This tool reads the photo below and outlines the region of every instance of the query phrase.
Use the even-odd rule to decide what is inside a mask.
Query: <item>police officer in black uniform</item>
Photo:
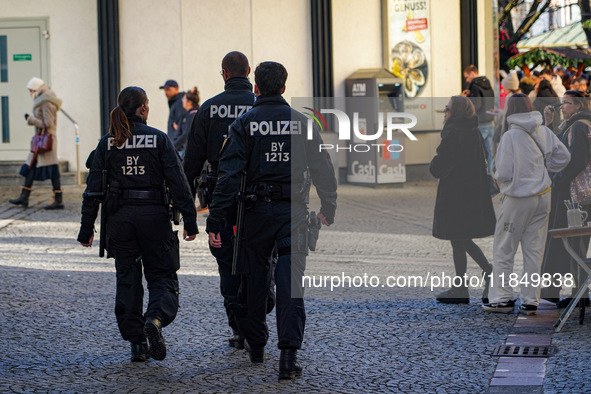
[[[241,333],[245,338],[245,343],[251,362],[263,362],[265,345],[268,339],[268,329],[266,323],[266,301],[270,291],[270,257],[276,243],[279,255],[275,271],[276,293],[276,309],[280,356],[279,379],[291,379],[302,374],[295,355],[302,344],[305,321],[302,281],[308,247],[305,241],[308,225],[308,214],[306,202],[306,171],[310,174],[321,201],[321,208],[318,217],[325,226],[333,223],[336,208],[337,186],[333,167],[327,152],[318,150],[322,141],[318,130],[314,129],[309,141],[306,128],[307,117],[291,108],[281,95],[284,91],[287,72],[281,64],[274,62],[262,62],[255,71],[255,92],[257,99],[252,109],[233,123],[219,162],[218,180],[206,225],[211,247],[218,247],[223,244],[218,235],[239,188],[242,172],[246,172],[246,195],[251,196],[251,206],[246,210],[241,263],[247,265],[248,274],[240,291],[246,300],[246,306],[236,306],[236,311],[243,311],[235,316]]]
[[[160,331],[175,319],[179,304],[179,286],[176,271],[180,268],[178,234],[172,231],[166,188],[170,191],[174,207],[182,213],[184,222],[184,240],[194,240],[198,232],[194,202],[178,156],[167,135],[146,125],[149,110],[148,99],[144,90],[138,87],[126,87],[118,96],[118,106],[112,111],[109,133],[102,138],[94,152],[83,203],[81,225],[78,240],[83,246],[90,247],[93,240],[94,224],[99,206],[95,198],[104,190],[103,169],[107,174],[108,192],[103,204],[108,219],[106,224],[108,256],[114,256],[117,280],[115,313],[122,338],[131,342],[132,361],[145,361],[150,355],[158,361],[166,357],[166,347]],[[147,310],[143,315],[143,304],[142,265],[150,294]],[[149,350],[146,338],[151,342]]]
[[[252,92],[253,87],[247,78],[250,73],[248,59],[240,52],[234,51],[227,54],[222,61],[222,76],[225,82],[224,91],[216,96],[204,102],[200,108],[192,124],[185,156],[183,164],[185,173],[195,195],[195,181],[200,175],[205,162],[209,162],[207,188],[210,193],[207,197],[210,202],[217,178],[218,170],[219,154],[224,140],[227,136],[230,124],[237,118],[251,109],[255,98]],[[228,211],[219,233],[222,247],[216,248],[210,247],[211,253],[217,260],[220,279],[220,287],[229,324],[233,332],[233,336],[229,340],[230,347],[243,348],[243,339],[240,335],[234,316],[229,306],[231,302],[236,302],[241,277],[231,274],[233,247],[232,242],[233,230],[236,220],[236,208]]]

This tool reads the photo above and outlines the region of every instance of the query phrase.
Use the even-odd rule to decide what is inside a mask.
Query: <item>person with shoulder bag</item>
[[[515,94],[508,100],[504,131],[497,151],[495,178],[499,182],[502,195],[495,231],[493,249],[493,270],[489,295],[490,303],[482,305],[482,309],[489,312],[513,312],[515,308],[515,300],[509,278],[513,272],[515,255],[520,245],[523,253],[523,271],[520,277],[527,279],[521,283],[521,304],[517,311],[527,315],[536,314],[540,296],[540,287],[535,284],[537,280],[540,284],[540,273],[543,257],[543,248],[548,227],[551,198],[550,194],[552,181],[548,172],[558,172],[566,167],[570,159],[570,153],[550,129],[542,125],[542,115],[534,109],[530,99],[523,94]]]
[[[33,115],[25,114],[25,119],[29,125],[35,126],[36,132],[31,144],[31,151],[19,173],[26,178],[19,198],[9,200],[10,204],[21,205],[24,209],[28,207],[33,182],[51,179],[54,195],[54,201],[44,209],[63,209],[63,193],[61,189],[59,166],[57,151],[57,113],[61,106],[62,102],[48,86],[41,79],[34,77],[28,82],[27,87],[34,100],[33,105]]]
[[[568,149],[571,155],[571,161],[563,170],[553,174],[552,207],[549,226],[550,229],[564,228],[568,226],[566,213],[567,209],[563,201],[572,199],[571,190],[574,181],[589,165],[591,157],[591,143],[590,139],[591,125],[591,104],[585,92],[575,90],[569,90],[564,95],[561,108],[564,121],[559,125],[558,137]],[[576,274],[572,269],[574,263],[564,247],[562,240],[552,238],[548,235],[546,243],[543,267],[543,273],[551,275],[553,280],[552,285],[542,290],[542,297],[553,302],[557,302],[557,307],[562,308],[566,307],[570,301],[570,297],[559,301],[562,284],[567,273]],[[589,244],[590,236],[568,238],[569,242],[581,257],[585,257]],[[544,115],[547,126],[551,124],[555,115],[552,107],[546,107]],[[585,202],[581,207],[587,214],[591,214],[591,204]]]

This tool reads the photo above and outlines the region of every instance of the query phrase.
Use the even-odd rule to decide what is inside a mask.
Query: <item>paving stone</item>
[[[470,305],[448,305],[435,302],[434,296],[446,286],[381,286],[389,275],[418,276],[453,274],[453,257],[450,243],[430,236],[436,183],[426,181],[396,189],[374,189],[343,185],[339,191],[339,206],[334,226],[321,229],[318,252],[309,254],[307,274],[319,276],[359,275],[378,276],[382,283],[377,287],[306,288],[307,323],[303,347],[298,356],[305,369],[302,377],[284,385],[277,381],[279,353],[274,315],[268,318],[270,337],[264,365],[251,365],[245,352],[227,347],[230,330],[226,327],[215,261],[208,250],[206,235],[200,234],[195,242],[181,242],[180,297],[181,307],[177,319],[163,331],[169,351],[166,360],[130,363],[128,344],[120,338],[114,316],[115,262],[98,258],[97,248],[83,248],[75,241],[79,224],[81,187],[65,186],[65,211],[47,212],[41,207],[50,200],[50,188],[36,188],[33,207],[25,210],[1,202],[18,195],[18,188],[0,188],[0,334],[3,356],[0,360],[0,391],[103,392],[324,392],[351,393],[374,391],[475,393],[488,391],[497,363],[514,363],[492,355],[493,348],[515,330],[516,314],[489,314],[480,309],[481,286],[470,287]],[[551,391],[591,391],[591,382],[581,381],[580,371],[586,370],[590,357],[580,350],[587,348],[588,321],[580,327],[572,317],[551,343],[560,347],[557,355],[547,359],[544,387]],[[492,237],[476,240],[487,257],[492,257]],[[467,273],[478,277],[481,273],[470,259]],[[532,361],[524,360],[530,374],[539,375]],[[521,327],[532,339],[538,327]],[[516,258],[516,273],[522,269],[520,253]],[[205,217],[200,214],[197,221],[203,230]],[[318,209],[318,200],[312,197],[312,208]]]

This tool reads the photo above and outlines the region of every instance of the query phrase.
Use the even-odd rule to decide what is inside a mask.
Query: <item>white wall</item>
[[[87,156],[96,145],[100,132],[99,85],[97,23],[97,9],[96,0],[1,0],[0,5],[0,18],[26,18],[49,17],[49,40],[50,86],[63,101],[63,107],[78,123],[80,128],[81,164],[82,169]],[[58,128],[59,138],[58,155],[59,159],[69,161],[71,171],[75,171],[76,160],[75,149],[74,127],[61,113],[58,118]]]
[[[478,17],[477,21],[478,29],[478,46],[479,50],[478,55],[478,62],[479,74],[486,76],[494,85],[496,69],[495,68],[493,53],[494,49],[493,42],[493,9],[492,0],[477,0],[477,9]]]
[[[335,89],[334,93],[335,97],[345,97],[345,79],[359,68],[378,68],[383,67],[382,28],[381,0],[332,0],[333,47],[333,68]]]
[[[232,50],[242,51],[249,59],[252,71],[250,78],[254,84],[254,68],[262,61],[271,60],[283,63],[289,74],[285,98],[308,96],[312,95],[311,66],[310,13],[309,0],[126,0],[119,2],[120,21],[121,69],[121,87],[135,84],[145,89],[150,100],[149,124],[161,130],[165,130],[168,116],[167,100],[160,86],[168,79],[176,79],[183,91],[197,85],[202,102],[223,91],[224,83],[220,73],[222,57]]]
[[[130,86],[138,86],[146,90],[150,104],[148,124],[161,130],[165,131],[169,112],[167,101],[163,91],[158,88],[168,79],[176,79],[183,89],[182,82],[181,0],[124,0],[119,2],[120,62],[120,79],[121,89]]]

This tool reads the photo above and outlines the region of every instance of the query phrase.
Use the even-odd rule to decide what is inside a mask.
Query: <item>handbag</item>
[[[41,129],[37,127],[36,132],[31,141],[31,152],[34,152],[35,154],[47,152],[52,150],[53,140],[53,136],[47,132],[46,128]]]
[[[53,142],[53,138],[52,134],[48,133],[45,127],[41,129],[36,127],[36,133],[33,137],[31,141],[31,150],[34,154],[32,159],[28,167],[30,169],[33,167],[36,161],[38,154],[41,153],[47,152],[52,150]]]
[[[579,173],[570,183],[570,191],[571,199],[576,202],[583,206],[591,204],[591,159],[587,164],[584,170]],[[582,122],[587,125],[588,128],[591,128],[591,123],[588,121],[582,120]],[[588,137],[591,138],[591,134],[588,130]],[[569,135],[569,144],[570,142],[571,135]]]

